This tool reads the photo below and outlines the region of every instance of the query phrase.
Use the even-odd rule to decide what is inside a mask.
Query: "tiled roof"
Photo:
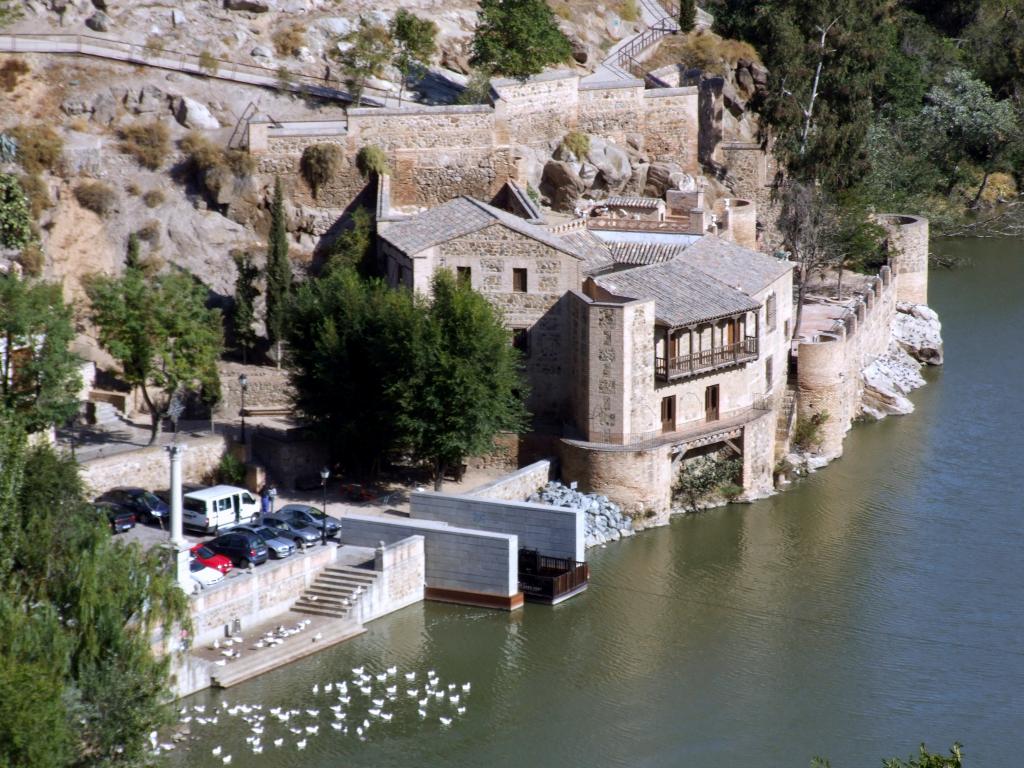
[[[623,265],[647,265],[667,262],[673,259],[683,252],[685,245],[648,242],[640,242],[614,241],[607,244],[615,263]]]
[[[589,276],[614,266],[615,262],[608,244],[583,227],[576,229],[572,229],[557,236],[579,253],[584,260],[583,273]]]
[[[671,327],[685,326],[758,309],[759,304],[748,296],[715,279],[701,270],[677,259],[664,263],[641,267],[594,278],[597,284],[615,295],[637,299],[655,299],[656,320]]]
[[[612,196],[599,204],[614,207],[625,207],[647,209],[656,209],[659,205],[665,203],[661,198],[634,196]]]
[[[790,262],[780,260],[713,236],[705,236],[688,246],[678,258],[682,261],[749,295],[754,295],[791,270],[794,265]]]
[[[380,233],[380,237],[410,256],[439,244],[480,230],[496,222],[517,232],[577,258],[584,258],[572,246],[541,227],[530,223],[515,215],[466,196],[462,196],[410,218],[392,225]]]

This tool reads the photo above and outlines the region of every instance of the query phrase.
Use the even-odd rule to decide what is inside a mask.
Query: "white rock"
[[[350,19],[342,17],[329,17],[320,19],[316,22],[317,26],[332,35],[347,35],[353,28],[353,24]]]
[[[268,47],[263,45],[254,45],[249,54],[255,58],[261,58],[272,59],[274,55],[272,50]]]
[[[215,130],[221,127],[219,121],[214,117],[206,106],[195,100],[184,96],[179,98],[175,111],[175,117],[179,123],[188,128],[196,128],[206,130]]]

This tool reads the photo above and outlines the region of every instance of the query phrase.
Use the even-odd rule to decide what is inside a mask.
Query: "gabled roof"
[[[593,278],[599,286],[615,295],[636,299],[654,299],[656,319],[671,328],[709,321],[758,309],[759,304],[747,295],[719,281],[697,268],[677,258],[664,263],[641,267]]]
[[[793,269],[793,264],[712,236],[704,236],[687,247],[677,258],[682,261],[695,267],[729,286],[749,295],[754,295]]]
[[[584,258],[571,245],[539,226],[530,223],[515,215],[467,196],[461,196],[413,217],[393,224],[380,233],[380,237],[408,255],[412,256],[434,246],[480,230],[495,223],[499,224],[576,258]]]
[[[603,241],[585,228],[578,228],[561,233],[557,236],[579,253],[584,260],[583,271],[585,275],[592,275],[614,266],[615,262],[608,243]]]
[[[632,242],[614,241],[607,244],[614,262],[621,265],[647,265],[667,262],[677,257],[684,250],[685,246],[680,244],[649,242]]]

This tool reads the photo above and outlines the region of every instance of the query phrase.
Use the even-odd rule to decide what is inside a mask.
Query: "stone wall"
[[[364,593],[356,604],[357,616],[360,623],[365,623],[407,606],[423,600],[425,583],[425,561],[424,538],[416,534],[375,549],[374,569],[379,575],[373,586]]]
[[[745,498],[759,498],[770,494],[774,489],[774,477],[776,426],[777,415],[775,411],[768,411],[762,416],[744,425],[742,444],[743,455],[742,482]]]
[[[148,489],[166,489],[169,485],[169,461],[165,447],[157,445],[81,462],[79,466],[81,477],[90,494],[99,495],[113,488],[124,486],[136,486]],[[185,438],[181,442],[187,446],[183,454],[182,467],[183,481],[187,483],[200,483],[215,470],[228,447],[228,439],[220,434],[197,438]]]
[[[514,535],[518,537],[519,547],[538,550],[543,555],[584,560],[584,513],[580,510],[530,502],[497,500],[451,494],[418,492],[411,495],[410,506],[410,518],[444,522],[452,525]]]
[[[425,520],[348,514],[344,518],[341,537],[343,544],[376,548],[382,542],[387,545],[415,535],[423,536],[425,541],[425,581],[428,588],[450,592],[467,593],[467,599],[474,594],[484,597],[510,599],[518,594],[518,540],[516,536],[462,528]]]
[[[544,459],[523,467],[504,476],[467,491],[464,495],[497,500],[522,501],[553,478],[552,463],[551,459]]]
[[[888,246],[892,268],[896,276],[897,288],[896,300],[916,304],[927,304],[928,290],[929,221],[923,217],[892,214],[884,214],[877,217],[888,234]]]
[[[239,414],[241,407],[241,388],[238,378],[243,372],[247,378],[247,387],[245,402],[246,408],[291,407],[292,391],[287,370],[268,366],[243,365],[238,362],[218,362],[218,371],[221,384],[221,399],[217,407],[217,413],[235,419]]]
[[[590,446],[565,439],[560,446],[561,475],[564,483],[577,482],[581,491],[606,495],[621,506],[638,524],[647,519],[665,521],[667,517],[671,500],[671,463],[668,446],[661,446],[648,450]]]
[[[579,77],[569,72],[550,72],[522,81],[511,79],[492,80],[492,86],[499,97],[495,104],[497,142],[501,143],[543,146],[560,140],[568,131],[576,129],[578,119]]]
[[[309,475],[317,475],[322,467],[329,463],[326,447],[309,430],[300,428],[288,429],[261,424],[253,430],[251,438],[252,452],[255,459],[266,468],[268,480],[280,485],[284,488],[293,488],[297,477]]]

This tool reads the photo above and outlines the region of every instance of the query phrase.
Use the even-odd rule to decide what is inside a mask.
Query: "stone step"
[[[376,580],[378,576],[377,572],[345,565],[328,565],[321,574],[339,574],[349,576],[371,582]]]
[[[306,614],[343,619],[349,615],[351,609],[339,609],[301,602],[301,598],[292,608],[293,611]]]
[[[351,603],[354,599],[354,592],[344,592],[318,587],[314,584],[303,593],[303,596],[314,596],[319,600],[324,600],[336,602],[340,604],[343,600],[347,600]]]
[[[315,581],[322,586],[331,586],[340,589],[345,589],[353,591],[362,587],[364,591],[370,588],[374,582],[363,582],[349,579],[342,577],[325,577],[322,575]]]

